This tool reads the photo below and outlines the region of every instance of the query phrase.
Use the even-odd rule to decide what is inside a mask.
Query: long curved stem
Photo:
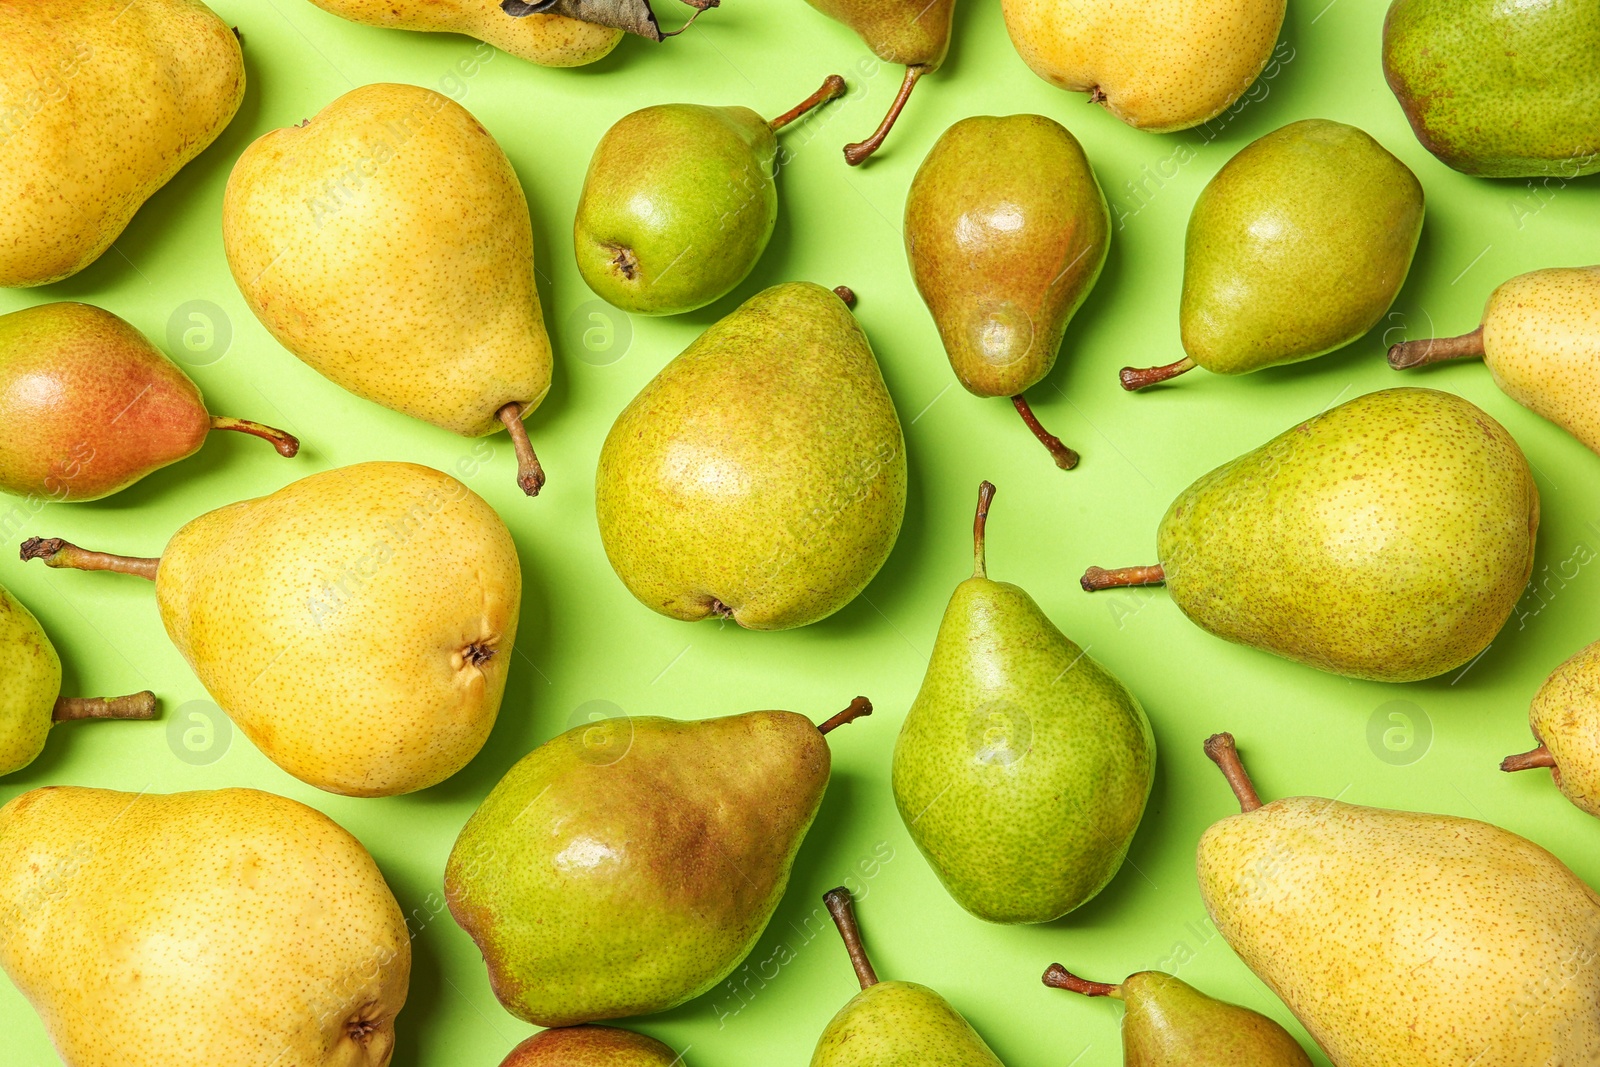
[[[1542,744],[1528,752],[1508,757],[1501,762],[1500,769],[1506,772],[1516,772],[1533,769],[1557,767],[1557,762],[1546,746]]]
[[[1137,391],[1158,383],[1163,382],[1192,370],[1196,365],[1192,359],[1186,357],[1171,364],[1147,368],[1124,367],[1119,373],[1119,379],[1124,390]]]
[[[529,439],[522,417],[524,406],[513,401],[501,407],[496,414],[511,438],[518,463],[518,485],[528,497],[536,497],[545,484],[546,476]]]
[[[851,894],[846,887],[839,887],[824,893],[824,902],[839,931],[862,989],[867,989],[879,981],[865,951],[854,912]]]
[[[1088,981],[1073,974],[1058,963],[1052,963],[1043,974],[1042,980],[1045,985],[1093,997],[1109,997],[1121,999],[1121,985]]]
[[[292,458],[298,453],[300,446],[299,440],[287,432],[252,421],[223,416],[212,416],[209,423],[213,430],[235,431],[250,434],[264,439],[272,443],[279,454],[287,458]]]
[[[858,166],[867,160],[884,142],[904,108],[915,85],[928,68],[918,66],[911,66],[906,69],[906,73],[899,91],[889,110],[875,132],[866,140],[847,145],[843,151],[847,162],[850,166]]]
[[[986,524],[990,506],[996,491],[994,484],[986,480],[980,483],[977,508],[975,513],[973,529],[974,555],[974,578],[986,578]]]
[[[1485,354],[1482,325],[1473,332],[1453,338],[1412,340],[1395,344],[1389,350],[1387,359],[1392,369],[1400,370],[1437,362],[1465,358],[1483,358]]]
[[[1072,470],[1080,463],[1080,457],[1078,453],[1063,443],[1059,438],[1045,430],[1039,422],[1022,393],[1011,398],[1013,404],[1027,426],[1037,439],[1047,448],[1059,469]]]
[[[112,698],[58,698],[53,708],[52,721],[58,722],[99,719],[149,720],[155,717],[157,708],[156,696],[148,690],[130,695]]]
[[[1212,735],[1204,744],[1205,754],[1220,768],[1240,803],[1241,811],[1247,813],[1257,810],[1263,806],[1238,753],[1235,740],[1231,734],[1226,732]]]
[[[834,74],[828,76],[819,89],[795,107],[768,122],[768,126],[773,132],[777,132],[815,108],[845,94],[848,86],[842,76]]]
[[[835,729],[871,714],[873,710],[873,706],[870,700],[864,696],[855,697],[848,707],[830,718],[817,727],[819,732],[825,736]]]
[[[1138,566],[1109,570],[1096,566],[1089,567],[1080,580],[1080,585],[1087,593],[1111,588],[1152,585],[1164,583],[1166,577],[1163,565]]]
[[[152,581],[156,579],[160,558],[130,557],[84,550],[60,538],[43,538],[33,537],[21,544],[20,557],[23,561],[38,559],[51,567],[95,571],[109,571],[142,577]]]

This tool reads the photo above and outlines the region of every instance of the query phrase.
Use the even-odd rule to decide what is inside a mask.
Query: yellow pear
[[[117,239],[141,205],[214,140],[235,115],[245,92],[245,73],[239,40],[226,24],[198,0],[9,0],[0,4],[0,186],[0,287],[36,286],[66,278],[92,263]]]
[[[230,176],[224,200],[223,237],[232,274],[251,309],[279,342],[314,369],[355,394],[464,436],[486,436],[505,425],[517,447],[522,489],[534,496],[545,479],[520,421],[542,401],[551,383],[552,356],[535,285],[531,225],[524,193],[510,163],[491,135],[464,108],[431,89],[379,83],[349,91],[305,124],[267,133],[243,153]]]
[[[502,10],[500,0],[312,0],[316,5],[333,14],[355,22],[387,28],[429,32],[450,32],[468,35],[531,62],[550,67],[575,67],[595,62],[611,52],[624,34],[621,30],[555,14],[532,14],[516,19]]]
[[[1512,772],[1542,768],[1549,769],[1556,786],[1577,808],[1600,817],[1600,641],[1587,646],[1555,669],[1533,698],[1529,711],[1530,726],[1538,745],[1530,751],[1508,757],[1501,763],[1501,770]]]
[[[1250,87],[1270,59],[1285,13],[1285,0],[1001,0],[1009,35],[1022,58],[1041,78],[1069,91],[1087,93],[1118,119],[1137,128],[1163,133],[1194,127],[1218,115]]]
[[[404,463],[368,463],[315,474],[266,497],[236,503],[198,517],[175,534],[158,560],[89,552],[58,539],[30,539],[21,554],[54,567],[116,571],[154,579],[158,606],[169,635],[211,695],[264,754],[293,776],[325,790],[355,796],[390,796],[428,787],[452,775],[475,756],[495,724],[516,634],[521,594],[520,566],[509,531],[491,507],[458,480],[430,468]]]
[[[395,1048],[394,1020],[407,998],[411,958],[409,930],[383,875],[359,841],[321,813],[292,800],[254,790],[236,789],[163,795],[53,786],[21,794],[0,810],[0,964],[36,1010],[63,1062],[76,1067],[384,1067]]]

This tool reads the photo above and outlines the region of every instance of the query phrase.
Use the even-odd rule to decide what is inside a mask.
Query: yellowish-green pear
[[[1548,767],[1557,787],[1577,808],[1600,817],[1600,642],[1592,643],[1556,668],[1530,702],[1530,725],[1538,746],[1528,752],[1506,758],[1500,767],[1509,772]]]
[[[595,62],[611,52],[624,35],[622,30],[556,14],[532,14],[518,18],[506,13],[498,0],[311,0],[324,10],[355,22],[387,28],[428,32],[450,32],[468,35],[535,64],[553,67],[575,67]]]

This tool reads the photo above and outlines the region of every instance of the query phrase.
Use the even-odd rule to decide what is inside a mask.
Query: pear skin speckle
[[[1494,290],[1483,316],[1484,361],[1499,388],[1526,407],[1567,430],[1593,451],[1600,452],[1600,266],[1540,270],[1515,277]]]
[[[0,679],[5,680],[0,686],[0,775],[8,774],[27,766],[42,752],[52,725],[52,711],[61,688],[62,670],[58,655],[41,626],[29,610],[4,588],[0,586]]]
[[[519,1044],[500,1067],[681,1067],[684,1061],[668,1046],[650,1037],[622,1029],[599,1026],[578,1026],[546,1030]]]
[[[936,991],[912,982],[884,981],[861,991],[836,1014],[823,1032],[811,1060],[811,1067],[904,1067],[937,1064],[941,1067],[1004,1067],[971,1025]]]

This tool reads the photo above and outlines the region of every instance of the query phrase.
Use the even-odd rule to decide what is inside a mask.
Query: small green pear
[[[1522,405],[1562,427],[1595,452],[1600,452],[1600,266],[1544,269],[1517,276],[1498,287],[1489,298],[1478,330],[1460,337],[1406,341],[1392,346],[1387,357],[1396,370],[1457,358],[1482,358],[1498,388]]]
[[[1004,1067],[969,1023],[938,992],[917,983],[879,980],[865,951],[849,891],[841,886],[826,893],[823,898],[844,942],[861,989],[828,1023],[811,1058],[810,1067],[895,1067],[938,1064],[942,1067]]]
[[[1122,387],[1134,391],[1200,367],[1220,374],[1238,374],[1310,359],[1344,347],[1370,330],[1388,311],[1406,279],[1421,232],[1424,212],[1423,190],[1412,171],[1363,130],[1330,120],[1301,120],[1262,137],[1236,154],[1200,193],[1188,225],[1180,320],[1185,359],[1163,367],[1121,370]]]
[[[916,173],[905,203],[904,240],[913,278],[932,315],[957,378],[975,396],[1008,398],[1062,469],[1073,469],[1080,457],[1038,424],[1023,394],[1052,370],[1067,326],[1098,280],[1110,246],[1110,216],[1105,198],[1079,142],[1061,125],[1037,114],[1005,117],[970,117],[954,124],[939,138]]]
[[[5,588],[0,585],[0,775],[10,774],[32,763],[42,751],[53,723],[86,719],[151,719],[156,713],[155,695],[148,691],[117,698],[61,698],[62,667],[57,653],[35,616]]]
[[[582,1025],[544,1030],[519,1044],[502,1063],[500,1067],[682,1067],[685,1060],[668,1046],[648,1036],[613,1027]]]
[[[1160,564],[1109,571],[1092,566],[1080,581],[1085,591],[1165,582],[1173,600],[1192,621],[1214,634],[1343,676],[1395,682],[1431,678],[1466,664],[1490,643],[1513,610],[1532,572],[1540,499],[1525,456],[1506,430],[1469,400],[1421,388],[1373,392],[1326,411],[1198,479],[1177,497],[1161,521],[1156,542]]]
[[[1530,725],[1538,746],[1531,751],[1504,759],[1500,769],[1510,772],[1548,767],[1557,787],[1575,806],[1592,815],[1600,816],[1600,642],[1592,643],[1556,668],[1536,694],[1530,706]]]
[[[1138,972],[1117,985],[1086,981],[1056,963],[1047,968],[1042,980],[1046,985],[1092,997],[1111,997],[1125,1004],[1122,1032],[1125,1067],[1311,1067],[1311,1061],[1296,1040],[1275,1021],[1250,1009],[1214,999],[1168,973],[1152,971]]]
[[[748,108],[674,104],[652,106],[623,117],[604,134],[591,160],[580,196],[574,230],[574,245],[580,274],[596,294],[626,312],[672,316],[719,300],[746,278],[766,248],[777,220],[777,132],[817,106],[844,94],[846,82],[835,74],[807,100],[770,122]]]
[[[977,917],[996,923],[1041,923],[1061,917],[1097,895],[1120,869],[1144,811],[1154,778],[1155,748],[1151,728],[1139,703],[1126,688],[1059,631],[1022,588],[986,577],[985,526],[994,486],[983,482],[974,525],[975,575],[958,586],[947,607],[920,691],[907,715],[893,753],[892,778],[896,806],[916,844],[956,901]]]

